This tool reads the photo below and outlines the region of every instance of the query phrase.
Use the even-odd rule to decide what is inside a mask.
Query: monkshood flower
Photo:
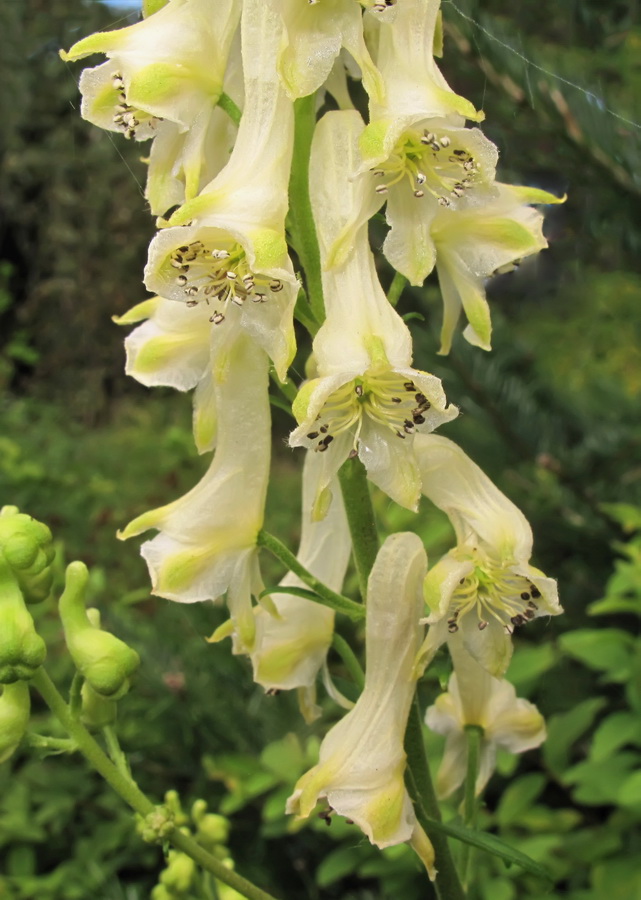
[[[208,309],[212,324],[229,329],[230,322],[239,324],[268,353],[283,381],[294,352],[293,311],[299,289],[288,254],[284,227],[293,139],[293,105],[282,90],[275,66],[275,56],[282,29],[279,18],[263,0],[245,0],[241,20],[241,33],[245,83],[245,104],[236,143],[226,166],[198,197],[186,203],[169,220],[170,227],[161,230],[151,243],[144,281],[150,291],[191,306],[202,304]]]
[[[430,626],[423,653],[426,660],[452,635],[458,635],[466,649],[482,667],[498,678],[506,671],[512,652],[511,635],[515,628],[524,625],[538,617],[561,614],[556,582],[529,564],[533,541],[531,528],[521,511],[500,491],[474,462],[452,441],[436,435],[419,435],[415,440],[415,452],[422,480],[422,491],[436,506],[446,512],[455,531],[457,543],[428,573],[424,587],[425,599],[431,613],[426,620]]]
[[[466,726],[477,726],[483,729],[479,766],[475,789],[477,796],[482,792],[495,768],[497,748],[501,747],[514,754],[536,748],[546,739],[545,721],[534,705],[525,699],[517,698],[514,686],[507,681],[495,678],[479,665],[461,646],[453,652],[454,672],[450,678],[447,692],[440,695],[426,713],[426,723],[432,731],[446,736],[444,754],[437,776],[437,790],[439,797],[447,797],[464,782],[467,765],[467,747]]]
[[[294,99],[312,94],[325,83],[342,48],[346,49],[360,66],[365,87],[369,95],[382,100],[382,86],[380,77],[368,51],[364,40],[362,10],[360,4],[354,0],[266,0],[282,18],[284,29],[278,53],[277,66],[283,84],[289,96]],[[385,3],[374,3],[366,2],[366,6],[386,7]]]
[[[195,388],[193,426],[195,442],[200,454],[214,448],[216,432],[215,397],[213,387],[213,363],[220,341],[217,332],[209,321],[210,314],[205,304],[189,308],[186,304],[155,296],[139,303],[122,316],[113,318],[118,324],[126,325],[142,322],[124,341],[127,354],[126,372],[145,386],[169,386],[181,391],[187,391]]]
[[[418,537],[410,533],[397,533],[388,537],[378,554],[369,579],[366,630],[366,664],[365,687],[354,708],[330,730],[322,741],[318,764],[300,778],[287,804],[287,811],[307,819],[320,798],[326,798],[331,810],[354,821],[374,845],[384,847],[408,841],[424,862],[431,878],[435,877],[433,848],[417,821],[404,782],[406,759],[403,744],[405,729],[414,692],[417,673],[415,664],[422,631],[419,621],[422,605],[421,586],[426,566],[425,551]]]
[[[209,178],[225,160],[229,142],[224,138],[230,127],[228,117],[215,107],[221,94],[232,40],[239,22],[241,0],[169,0],[166,6],[135,25],[112,31],[93,34],[76,43],[62,58],[71,62],[96,53],[105,53],[109,60],[98,67],[84,70],[81,76],[82,116],[102,128],[123,133],[126,138],[140,141],[156,138],[151,154],[147,195],[154,213],[160,214],[185,197],[193,197],[199,188],[203,168],[209,169]]]
[[[430,233],[435,251],[436,265],[444,306],[440,354],[449,353],[455,328],[462,310],[469,323],[462,334],[469,342],[486,350],[490,349],[491,330],[490,311],[485,295],[485,281],[494,274],[515,268],[522,259],[548,246],[542,231],[543,215],[528,204],[558,204],[564,200],[539,189],[496,183],[493,194],[488,197],[487,203],[475,203],[458,207],[440,206],[431,223]]]
[[[319,711],[315,708],[315,684],[319,671],[325,666],[327,653],[333,637],[335,614],[333,610],[299,596],[276,592],[270,596],[270,607],[256,607],[256,641],[251,655],[255,681],[269,691],[298,689],[301,708],[307,720],[317,717]],[[303,470],[302,525],[297,558],[302,565],[332,590],[340,592],[351,551],[351,543],[347,521],[340,491],[335,487],[335,498],[325,518],[319,522],[312,521],[312,512],[318,481],[322,471],[321,458],[313,452],[308,452]],[[300,579],[290,571],[280,582],[283,587],[305,587]]]
[[[290,436],[291,446],[304,446],[323,454],[323,472],[319,480],[314,516],[319,519],[327,509],[329,482],[348,456],[358,454],[366,466],[369,478],[398,503],[415,510],[420,494],[420,479],[412,448],[415,431],[430,431],[455,417],[459,411],[447,403],[439,378],[412,368],[412,343],[409,329],[388,302],[377,277],[374,260],[369,247],[366,223],[355,233],[351,253],[342,267],[326,268],[327,255],[344,223],[354,215],[360,218],[372,202],[362,180],[349,179],[358,154],[357,143],[362,124],[359,113],[350,110],[328,113],[317,126],[311,155],[310,189],[323,266],[323,284],[327,318],[314,340],[313,347],[318,376],[304,383],[292,407],[299,425]]]
[[[391,228],[382,249],[391,264],[414,284],[421,284],[434,266],[435,253],[429,225],[440,207],[457,208],[463,200],[469,204],[480,190],[485,196],[493,181],[498,155],[496,148],[479,130],[465,128],[465,119],[482,120],[471,103],[451,90],[434,61],[434,36],[439,14],[439,0],[404,0],[396,5],[394,23],[381,25],[376,59],[385,87],[385,102],[370,101],[370,121],[360,139],[362,159],[358,171],[374,173],[380,205],[387,200],[386,216]],[[350,231],[359,224],[354,221],[339,240],[349,246]],[[334,251],[339,263],[342,251],[337,247]]]
[[[223,353],[218,355],[214,372],[214,389],[219,429],[216,450],[208,472],[194,488],[178,500],[139,516],[118,535],[124,540],[155,527],[160,534],[142,545],[141,552],[150,570],[153,594],[186,603],[217,599],[227,592],[227,602],[236,627],[237,646],[242,653],[251,649],[255,628],[250,595],[259,593],[262,587],[257,560],[256,537],[262,526],[270,460],[270,417],[268,393],[268,359],[241,330]]]

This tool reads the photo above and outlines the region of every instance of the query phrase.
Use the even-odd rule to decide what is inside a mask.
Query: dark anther
[[[530,594],[527,592],[522,592],[520,596],[522,600],[529,600],[530,598]]]
[[[319,432],[315,431],[317,432],[311,432],[307,434],[307,437],[311,440],[313,440],[317,438],[319,434]]]

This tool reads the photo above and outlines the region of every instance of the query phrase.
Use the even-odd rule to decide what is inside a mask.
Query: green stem
[[[84,680],[83,676],[79,672],[75,672],[71,684],[69,692],[69,708],[71,713],[74,718],[78,718],[80,715],[82,707],[82,695],[81,693]]]
[[[302,324],[313,338],[319,330],[319,324],[314,317],[310,314],[309,303],[305,290],[300,288],[294,312],[295,319]]]
[[[125,755],[123,752],[113,727],[109,726],[105,726],[102,730],[109,756],[116,767],[124,776],[131,779],[131,772]]]
[[[362,690],[365,682],[365,676],[362,668],[356,656],[348,643],[342,636],[335,632],[332,639],[332,645],[341,658],[356,685]]]
[[[476,783],[479,771],[481,747],[483,736],[483,728],[476,725],[467,725],[465,729],[467,741],[467,765],[464,789],[464,825],[476,831],[478,806],[476,794]],[[472,855],[472,849],[468,843],[461,846],[460,868],[464,885],[468,887],[470,882]]]
[[[316,97],[315,93],[295,101],[295,131],[293,157],[289,188],[290,222],[291,237],[305,275],[306,289],[311,312],[320,325],[324,320],[325,314],[321,274],[320,256],[309,192],[309,165],[311,145],[316,122]]]
[[[407,278],[397,271],[395,273],[387,294],[387,299],[394,308],[396,306],[407,283]]]
[[[430,820],[441,821],[441,814],[432,781],[423,741],[421,712],[417,696],[415,696],[408,722],[405,739],[405,746],[408,762],[408,789],[413,800],[417,817],[434,846],[438,874],[434,884],[439,900],[465,900],[465,893],[458,876],[447,838],[439,829],[432,827]]]
[[[218,104],[229,116],[236,125],[239,125],[242,113],[241,110],[233,100],[224,92],[219,96]]]
[[[275,372],[271,371],[270,375],[273,382],[281,393],[282,393],[286,400],[288,400],[290,405],[292,404],[297,394],[296,388],[291,381],[281,382]]]
[[[357,457],[345,461],[338,474],[352,541],[353,553],[362,599],[366,601],[368,578],[379,548],[379,542],[366,472],[366,469]]]
[[[145,818],[158,810],[149,799],[130,778],[124,776],[110,760],[99,745],[82,724],[73,717],[64,699],[58,691],[45,669],[40,666],[30,682],[39,692],[51,710],[76,743],[78,748],[96,770],[132,809]],[[192,838],[176,829],[166,837],[170,843],[184,852],[217,878],[251,900],[276,900],[273,896],[264,891],[226,867],[223,863],[203,848]]]
[[[318,602],[346,615],[352,620],[357,621],[364,618],[365,612],[362,606],[346,597],[333,591],[329,588],[302,566],[294,554],[276,537],[262,530],[258,533],[257,545],[265,548],[277,558],[291,571],[295,574],[313,591],[318,595]]]
[[[28,745],[36,749],[42,749],[51,751],[53,753],[70,753],[77,750],[77,746],[74,740],[69,738],[57,738],[36,733],[29,733],[26,738]]]

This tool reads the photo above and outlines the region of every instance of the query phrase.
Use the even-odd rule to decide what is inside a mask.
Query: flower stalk
[[[422,716],[417,694],[415,695],[408,721],[405,737],[405,747],[408,763],[406,778],[408,790],[413,801],[417,818],[433,844],[436,858],[437,874],[434,884],[439,900],[465,900],[465,895],[446,836],[440,828],[433,827],[432,822],[440,823],[442,816],[434,788],[424,745],[422,730]]]
[[[154,814],[157,808],[132,779],[127,777],[111,761],[85,727],[74,717],[45,669],[40,666],[30,682],[38,691],[46,703],[76,744],[78,749],[83,755],[119,796],[136,812],[144,818]],[[193,838],[175,829],[165,836],[171,844],[188,855],[223,883],[228,885],[250,900],[276,900],[273,896],[226,867],[223,863],[198,844]]]
[[[478,802],[476,792],[476,784],[480,766],[481,746],[483,738],[483,730],[481,726],[475,725],[466,725],[465,730],[467,745],[467,766],[464,789],[464,802],[463,806],[465,826],[472,829],[477,828]],[[472,851],[469,844],[465,843],[461,846],[460,868],[463,884],[468,888],[471,878]]]
[[[295,114],[294,148],[289,188],[291,241],[298,254],[301,265],[305,273],[306,289],[310,309],[318,324],[322,324],[325,318],[320,256],[309,192],[309,169],[311,145],[316,123],[316,97],[314,93],[295,101]]]
[[[379,541],[365,467],[358,458],[352,458],[345,461],[338,474],[352,540],[353,553],[359,584],[360,591],[364,604],[366,601],[368,580],[379,546]]]
[[[364,618],[365,613],[362,606],[346,597],[331,590],[299,563],[296,557],[279,539],[261,529],[257,537],[257,546],[262,546],[283,563],[289,570],[295,574],[317,595],[316,602],[320,603],[348,616],[351,620],[358,621]]]

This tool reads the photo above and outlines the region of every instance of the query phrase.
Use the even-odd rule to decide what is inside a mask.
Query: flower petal
[[[129,524],[119,536],[125,539],[155,527],[160,533],[142,546],[141,551],[149,566],[154,593],[181,602],[195,602],[217,598],[228,589],[232,580],[240,578],[239,565],[252,566],[252,559],[246,552],[255,546],[256,536],[262,525],[270,459],[270,426],[268,392],[267,359],[241,332],[233,345],[228,348],[226,369],[219,360],[216,378],[216,406],[219,419],[219,436],[217,449],[207,473],[196,486],[183,497],[163,507],[143,514]]]

